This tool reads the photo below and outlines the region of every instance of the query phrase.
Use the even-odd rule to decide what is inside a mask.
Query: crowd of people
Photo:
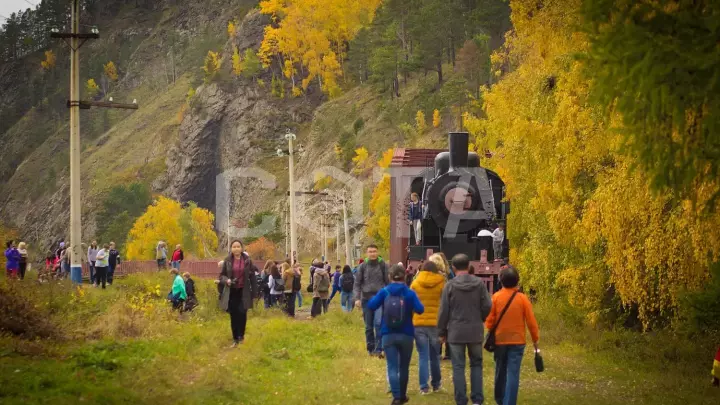
[[[483,350],[492,350],[495,366],[494,400],[499,405],[513,405],[517,403],[521,364],[526,348],[525,330],[529,329],[534,349],[538,350],[539,331],[529,299],[518,290],[519,274],[512,266],[505,266],[500,273],[501,288],[491,298],[484,280],[474,275],[467,255],[459,254],[448,261],[442,253],[431,255],[417,270],[399,263],[391,266],[379,256],[377,246],[369,245],[366,251],[367,255],[356,268],[336,265],[333,272],[329,263],[314,259],[309,269],[310,279],[306,290],[312,293],[311,319],[327,313],[330,302],[339,293],[342,310],[347,313],[356,308],[361,310],[365,325],[366,348],[369,355],[386,360],[388,381],[394,405],[408,402],[409,365],[415,348],[418,353],[418,376],[421,396],[440,391],[442,384],[441,360],[444,343],[446,356],[451,360],[455,402],[459,405],[483,403]],[[247,311],[252,308],[255,300],[264,302],[266,308],[279,307],[290,317],[295,317],[295,302],[301,297],[302,269],[298,264],[291,265],[290,260],[283,262],[267,261],[261,271],[254,265],[239,239],[232,242],[230,255],[219,263],[220,273],[218,281],[220,306],[230,314],[233,348],[244,342],[247,322]],[[468,359],[470,371],[470,394],[468,398],[465,374]],[[485,340],[485,328],[492,337],[492,346]]]

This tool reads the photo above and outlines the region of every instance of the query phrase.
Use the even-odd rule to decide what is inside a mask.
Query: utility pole
[[[325,260],[329,260],[328,254],[327,243],[327,237],[328,231],[327,233],[328,222],[326,218],[327,212],[327,203],[323,201],[323,206],[324,210],[322,218],[321,217],[322,223],[322,239],[323,247],[322,249]]]
[[[296,138],[296,135],[288,131],[284,137],[288,140],[289,160],[289,200],[290,210],[289,208],[290,216],[290,233],[291,263],[294,265],[297,260],[297,251],[296,228],[296,217],[295,198],[294,175],[294,159],[293,142]]]
[[[340,251],[339,247],[340,239],[340,229],[339,218],[336,218],[335,224],[336,234],[335,250],[336,254],[336,262],[340,264]]]
[[[288,228],[289,224],[288,217],[288,212],[286,207],[283,211],[284,217],[284,222],[285,250],[285,254],[286,258],[290,258],[290,254],[288,245],[289,241]]]
[[[344,221],[344,228],[345,246],[346,260],[346,264],[352,266],[353,262],[351,255],[350,244],[349,228],[346,201],[346,195],[344,191],[342,194],[342,205]]]
[[[51,33],[51,38],[58,38],[69,41],[71,59],[70,68],[70,98],[67,102],[67,106],[70,110],[70,222],[71,280],[75,283],[82,283],[82,259],[83,255],[81,245],[81,175],[80,114],[80,109],[88,109],[92,106],[112,108],[138,109],[136,101],[132,104],[124,104],[108,102],[88,101],[80,100],[80,84],[79,49],[88,39],[99,39],[99,34],[97,28],[93,27],[90,33],[80,33],[80,0],[71,0],[71,33],[60,33],[54,28]]]
[[[77,35],[79,34],[80,7],[79,0],[73,0],[71,12],[71,30],[73,35],[70,40],[71,52],[70,101],[70,202],[70,210],[71,280],[75,283],[82,284],[82,264],[81,259],[82,255],[81,242],[81,194],[80,155],[80,128],[79,117],[80,111],[79,104],[73,106],[71,102],[79,100],[80,91],[79,56],[79,43]]]

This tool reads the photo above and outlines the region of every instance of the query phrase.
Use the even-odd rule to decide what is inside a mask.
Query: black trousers
[[[243,301],[243,288],[231,288],[229,300],[228,311],[230,313],[231,323],[231,329],[234,341],[240,341],[244,339],[247,321],[247,310],[244,306]]]
[[[327,313],[329,301],[328,299],[322,299],[318,297],[313,297],[313,301],[311,309],[311,316],[314,317],[318,316],[322,313]]]
[[[103,290],[104,289],[106,288],[107,276],[108,267],[95,267],[95,281],[96,285],[102,285]]]
[[[285,310],[288,315],[289,316],[294,318],[295,316],[295,297],[296,293],[286,293],[284,295],[285,297],[285,301],[284,306]]]
[[[19,277],[22,281],[23,280],[26,272],[27,266],[27,262],[23,263],[20,263],[19,266]]]

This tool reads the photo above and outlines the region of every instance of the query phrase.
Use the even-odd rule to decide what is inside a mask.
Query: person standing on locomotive
[[[420,245],[422,238],[422,204],[419,200],[419,197],[417,193],[413,192],[411,195],[411,200],[408,209],[408,219],[414,231],[415,239],[415,245]]]
[[[502,260],[503,256],[502,254],[504,238],[505,237],[504,232],[504,224],[500,224],[493,233],[493,239],[494,261]]]
[[[368,306],[368,302],[382,289],[388,284],[388,265],[379,257],[377,246],[371,243],[366,249],[367,257],[358,267],[354,287],[355,304],[357,308],[362,308],[365,326],[366,344],[368,353],[372,356],[383,357],[381,334],[382,316],[382,307],[372,311]]]

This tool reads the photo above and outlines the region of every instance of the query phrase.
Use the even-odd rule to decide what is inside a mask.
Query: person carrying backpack
[[[353,300],[352,302],[354,283],[354,276],[351,268],[349,265],[345,265],[339,282],[341,290],[341,305],[344,312],[352,312],[353,306]]]
[[[284,293],[285,304],[284,309],[289,317],[294,318],[295,316],[295,301],[296,287],[295,279],[296,281],[295,273],[292,269],[289,263],[283,262],[281,266],[282,274],[282,279],[284,283],[285,288]]]
[[[378,254],[377,245],[371,244],[365,249],[368,256],[358,267],[355,279],[354,288],[355,307],[362,308],[365,326],[366,346],[369,355],[383,358],[383,353],[381,335],[382,308],[375,310],[370,310],[367,305],[369,301],[382,289],[388,284],[388,266]]]
[[[274,262],[270,269],[270,275],[268,284],[270,291],[269,290],[270,298],[270,306],[273,307],[277,305],[280,301],[284,293],[285,289],[285,284],[276,264],[275,266]]]
[[[376,311],[382,308],[383,316],[381,326],[382,346],[386,352],[387,372],[393,398],[392,405],[400,405],[408,402],[407,391],[409,376],[409,369],[412,353],[414,336],[413,313],[420,315],[424,313],[424,307],[415,292],[409,289],[405,283],[405,271],[402,266],[394,265],[389,270],[390,284],[380,290],[367,304],[369,310]]]
[[[473,404],[480,404],[484,403],[482,365],[484,328],[483,323],[490,312],[492,303],[484,282],[479,278],[469,274],[469,257],[464,254],[456,254],[452,260],[452,264],[455,269],[456,278],[448,281],[442,291],[438,321],[438,328],[441,343],[449,343],[453,374],[453,380],[455,401],[457,405],[468,405],[467,386],[465,376],[466,352],[470,360],[471,398]]]
[[[313,301],[311,309],[311,318],[314,318],[318,316],[322,313],[326,313],[328,309],[328,299],[330,292],[331,281],[328,273],[324,268],[320,267],[315,270],[313,278]]]

